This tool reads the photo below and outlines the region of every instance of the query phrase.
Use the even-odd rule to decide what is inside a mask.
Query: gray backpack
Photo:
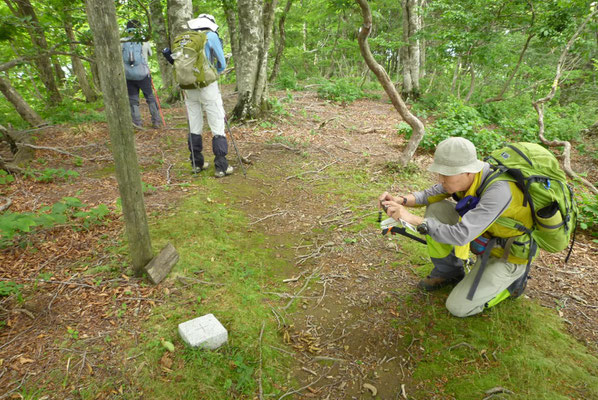
[[[143,56],[142,47],[142,43],[138,42],[125,42],[122,46],[122,55],[125,68],[125,75],[127,80],[141,80],[149,75],[149,68],[145,59]]]

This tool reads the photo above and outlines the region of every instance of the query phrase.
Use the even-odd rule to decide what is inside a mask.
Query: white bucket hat
[[[451,137],[439,143],[434,154],[434,161],[428,170],[442,175],[449,176],[457,175],[463,173],[476,173],[482,170],[484,163],[477,159],[477,154],[476,149],[472,142],[462,137]]]
[[[194,30],[205,29],[209,29],[214,32],[218,31],[219,26],[215,23],[215,19],[213,15],[207,14],[201,14],[196,18],[188,21],[187,24],[190,30]]]

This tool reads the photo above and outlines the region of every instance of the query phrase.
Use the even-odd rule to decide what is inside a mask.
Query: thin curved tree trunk
[[[77,54],[76,39],[68,13],[65,13],[64,29],[68,39],[70,52],[72,53],[71,60],[73,71],[75,75],[79,86],[87,102],[93,102],[97,100],[97,95],[91,85],[90,85],[86,70],[80,58],[73,54]]]
[[[395,108],[406,122],[411,126],[413,133],[408,143],[401,156],[400,164],[404,166],[411,160],[425,132],[424,124],[414,115],[409,110],[399,93],[397,92],[384,68],[377,63],[371,53],[367,40],[372,28],[372,15],[367,0],[355,0],[361,8],[363,24],[359,31],[358,38],[361,53],[368,66],[377,77]]]
[[[464,100],[465,104],[469,102],[474,92],[475,88],[475,69],[473,63],[470,63],[469,68],[470,75],[471,79],[470,80],[470,84],[467,95],[466,96]]]
[[[594,9],[583,22],[569,41],[565,47],[561,55],[557,64],[556,72],[551,89],[547,96],[533,102],[532,104],[538,115],[539,137],[542,143],[548,146],[554,147],[559,146],[563,146],[563,169],[571,178],[579,181],[586,185],[594,194],[598,194],[598,189],[590,182],[573,171],[571,164],[571,158],[570,154],[571,146],[570,141],[554,140],[551,141],[545,138],[544,134],[545,130],[544,121],[544,104],[553,99],[559,86],[559,82],[563,72],[563,69],[569,50],[577,38],[591,19],[598,14],[598,7]]]
[[[279,34],[279,40],[278,45],[276,48],[276,53],[274,62],[271,74],[269,78],[269,82],[274,81],[279,73],[280,63],[286,44],[286,38],[285,25],[286,17],[292,5],[293,0],[288,0],[278,22]]]
[[[4,96],[13,106],[22,118],[27,122],[33,126],[37,126],[44,123],[43,119],[36,113],[16,90],[10,83],[7,79],[5,79],[0,76],[0,91]]]

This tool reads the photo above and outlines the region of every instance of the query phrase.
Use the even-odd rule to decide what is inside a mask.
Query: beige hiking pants
[[[483,311],[487,304],[500,295],[504,296],[503,292],[515,281],[525,273],[526,265],[511,263],[498,258],[490,257],[472,300],[468,300],[467,296],[480,265],[482,257],[478,256],[475,264],[471,271],[454,287],[446,301],[446,306],[450,313],[458,317],[465,317],[477,314]],[[435,218],[443,223],[456,224],[459,220],[458,214],[455,210],[454,203],[445,200],[439,203],[434,203],[427,208],[426,217]],[[446,261],[454,262],[455,257],[451,253],[446,257]],[[443,260],[435,259],[437,265]]]

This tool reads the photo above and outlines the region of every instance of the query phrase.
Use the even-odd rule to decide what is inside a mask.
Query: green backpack
[[[218,73],[207,58],[205,54],[205,45],[207,40],[207,36],[205,32],[197,31],[187,31],[177,36],[174,41],[172,56],[174,60],[175,79],[182,89],[193,89],[205,87],[214,82],[218,79]]]
[[[524,194],[523,207],[529,203],[532,212],[533,226],[530,235],[540,248],[553,253],[558,252],[566,248],[576,227],[578,209],[574,197],[572,189],[567,183],[567,179],[556,158],[551,152],[537,144],[521,142],[510,144],[491,153],[486,160],[495,171],[485,181],[478,190],[478,197],[490,183],[496,180],[504,180],[513,181]]]

